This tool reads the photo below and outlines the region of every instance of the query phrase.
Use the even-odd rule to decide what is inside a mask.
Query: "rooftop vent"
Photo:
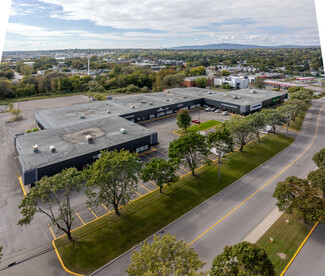
[[[250,93],[257,93],[256,90],[251,90]]]
[[[125,134],[126,134],[126,129],[124,128],[120,128],[120,133]]]
[[[108,109],[107,108],[106,113],[110,113],[110,110]]]
[[[147,104],[151,105],[154,103],[150,102]]]
[[[184,99],[188,97],[187,96],[183,96]]]
[[[36,144],[31,147],[33,147],[33,151],[36,152],[38,152],[38,145]]]
[[[49,148],[51,153],[54,153],[55,151],[56,150],[54,145],[50,145]]]
[[[168,97],[167,99],[166,97],[165,101],[169,101]]]
[[[85,119],[86,118],[85,114],[81,114],[80,117],[80,119]]]
[[[142,104],[146,103],[146,100],[142,100],[141,103],[144,103]]]
[[[86,135],[85,137],[86,141],[90,144],[93,143],[94,139],[91,135]]]

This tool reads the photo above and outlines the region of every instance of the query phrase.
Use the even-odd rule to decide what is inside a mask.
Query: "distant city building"
[[[228,77],[215,78],[214,81],[214,85],[216,85],[220,86],[223,84],[229,84],[231,88],[236,89],[244,89],[248,88],[249,80],[247,76],[226,76]]]
[[[314,77],[297,77],[296,80],[297,82],[303,84],[312,83],[316,82],[317,79]]]

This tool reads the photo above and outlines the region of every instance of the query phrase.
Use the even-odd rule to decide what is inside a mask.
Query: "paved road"
[[[325,274],[325,224],[321,224],[317,226],[317,227],[310,237],[307,242],[297,256],[285,274],[286,276],[307,275],[320,276]]]
[[[309,172],[315,168],[314,164],[311,160],[314,154],[324,147],[325,135],[325,108],[321,110],[319,117],[318,115],[320,110],[325,101],[313,101],[313,105],[306,114],[305,120],[301,131],[294,143],[279,154],[268,161],[216,195],[164,229],[163,230],[164,234],[168,232],[180,239],[184,240],[188,243],[192,243],[192,246],[199,255],[200,259],[207,263],[204,269],[208,270],[214,257],[223,251],[224,246],[239,243],[255,229],[265,217],[269,215],[274,208],[276,201],[272,196],[274,190],[277,183],[292,175],[300,177],[306,177]],[[125,254],[108,265],[102,270],[94,274],[98,275],[125,275],[124,269],[128,266],[131,253],[131,251]],[[319,125],[317,135],[315,137],[317,123],[319,119]]]

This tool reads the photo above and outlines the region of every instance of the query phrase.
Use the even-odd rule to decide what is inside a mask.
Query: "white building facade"
[[[229,84],[231,88],[236,89],[244,89],[248,88],[249,81],[248,77],[244,76],[239,76],[241,77],[235,76],[226,76],[228,77],[215,78],[214,81],[214,85],[218,85],[220,86],[225,83],[225,84]]]

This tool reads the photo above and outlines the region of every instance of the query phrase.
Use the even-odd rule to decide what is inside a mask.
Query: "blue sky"
[[[152,48],[169,47],[185,45],[200,45],[216,43],[234,43],[268,45],[282,45],[286,44],[307,45],[319,45],[319,38],[314,1],[310,0],[199,0],[144,0],[140,1],[126,0],[12,0],[11,9],[4,46],[4,50],[30,50],[80,48]]]

